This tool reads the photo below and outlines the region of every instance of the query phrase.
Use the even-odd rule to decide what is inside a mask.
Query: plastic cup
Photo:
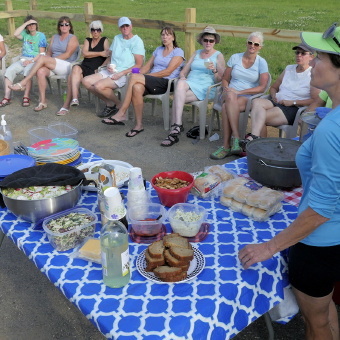
[[[142,171],[141,168],[135,167],[130,169],[129,182],[128,188],[132,190],[145,190],[144,184],[143,181]]]
[[[139,73],[140,69],[138,68],[132,68],[132,73]]]
[[[115,71],[116,71],[116,64],[109,64],[110,67]]]

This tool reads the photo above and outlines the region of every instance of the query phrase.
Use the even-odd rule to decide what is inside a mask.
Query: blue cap
[[[118,22],[119,29],[122,25],[126,25],[125,24],[130,26],[131,24],[131,22],[129,18],[127,17],[121,17]]]

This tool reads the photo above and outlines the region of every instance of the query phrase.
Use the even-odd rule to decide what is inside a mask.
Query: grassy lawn
[[[323,2],[315,0],[303,0],[296,2],[289,0],[283,0],[276,2],[265,0],[254,1],[250,0],[243,1],[217,0],[176,0],[167,2],[162,0],[93,0],[94,14],[165,20],[184,21],[185,17],[185,8],[196,8],[196,23],[220,24],[251,27],[315,31],[323,31],[339,18],[339,8],[338,1],[330,0]],[[287,64],[294,63],[295,58],[291,48],[297,44],[271,41],[265,41],[265,45],[261,51],[261,56],[267,60],[273,80],[277,78]],[[46,11],[72,13],[83,13],[83,1],[78,0],[60,0],[58,1],[47,0],[38,2],[38,9]],[[221,43],[215,47],[223,53],[227,61],[232,54],[245,51],[245,38],[222,37]],[[148,60],[156,47],[160,45],[160,38],[158,30],[134,28],[134,33],[139,35],[144,41]],[[5,38],[6,43],[12,48],[21,48],[21,42],[8,36],[7,25],[7,20],[1,19],[0,24],[0,32]],[[56,22],[41,19],[39,22],[41,31],[45,33],[48,40],[56,33]],[[85,38],[84,23],[74,22],[75,33],[82,45]],[[119,33],[118,27],[113,27],[109,25],[104,25],[104,35],[109,37],[111,43],[114,36]],[[13,9],[29,9],[29,1],[24,0],[13,0]],[[184,48],[184,33],[178,31],[177,38],[180,46]],[[22,23],[23,18],[16,18],[15,22],[16,28]],[[0,12],[5,9],[4,1],[0,5]]]

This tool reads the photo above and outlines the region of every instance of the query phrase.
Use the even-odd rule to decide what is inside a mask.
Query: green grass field
[[[184,21],[185,17],[185,8],[196,7],[196,23],[219,24],[251,27],[285,29],[304,31],[323,31],[339,18],[339,2],[334,0],[326,0],[322,2],[314,0],[302,0],[298,2],[290,0],[283,0],[276,2],[265,0],[254,1],[250,0],[243,1],[219,0],[176,0],[167,2],[162,0],[93,0],[94,14],[165,20]],[[265,41],[265,45],[261,51],[261,56],[267,60],[273,80],[277,78],[287,64],[294,63],[295,58],[291,48],[296,44],[280,42]],[[72,13],[82,13],[84,9],[82,0],[61,0],[57,1],[46,0],[38,2],[38,9],[46,11]],[[232,54],[245,51],[245,39],[229,37],[222,37],[221,44],[215,46],[224,54],[226,62]],[[160,43],[159,30],[134,28],[134,33],[139,35],[144,41],[148,60],[154,50]],[[49,20],[39,20],[40,30],[45,33],[48,40],[56,33],[56,22]],[[20,47],[22,42],[8,36],[7,25],[7,20],[1,19],[0,24],[0,32],[5,38],[7,44],[11,47]],[[85,27],[84,23],[74,22],[75,33],[82,45],[85,38]],[[112,41],[113,37],[119,33],[118,27],[113,27],[109,25],[104,25],[104,33]],[[29,1],[24,0],[13,0],[13,9],[29,9]],[[178,31],[177,36],[180,47],[184,48],[184,33]],[[15,23],[16,27],[22,23],[23,18],[16,18]],[[5,10],[4,1],[0,5],[0,11]]]

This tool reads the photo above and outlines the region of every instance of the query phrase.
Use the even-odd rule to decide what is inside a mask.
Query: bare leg
[[[24,93],[24,97],[30,98],[29,97],[30,92],[32,85],[32,80],[29,80],[26,85],[26,87]]]
[[[33,78],[33,76],[37,74],[39,69],[43,67],[47,68],[49,70],[53,70],[56,66],[56,59],[48,56],[40,56],[36,62],[34,64],[30,72],[20,83],[22,87],[25,87],[29,81]],[[14,90],[20,90],[20,88],[11,88]]]
[[[117,97],[114,93],[113,90],[118,88],[118,87],[114,81],[110,78],[106,78],[101,80],[100,80],[93,84],[94,88],[94,92],[93,93],[103,100],[106,104],[106,106],[110,107],[115,105],[120,108],[121,104],[121,103]]]
[[[46,87],[47,83],[46,78],[50,73],[50,69],[49,69],[45,67],[41,67],[37,72],[37,78],[39,90],[40,98],[40,102],[46,104],[46,93],[45,95]],[[37,59],[40,60],[40,59],[41,58]],[[24,81],[26,79],[25,77]]]
[[[7,86],[12,85],[12,83],[6,76],[5,78],[5,93],[4,97],[10,99],[11,91],[11,89]]]
[[[136,101],[136,106],[140,105],[140,101],[142,101],[142,103],[141,112],[137,113],[140,114],[140,123],[142,119],[141,116],[142,116],[143,104],[143,99],[142,97],[145,89],[145,78],[143,74],[135,74],[134,72],[130,78],[124,100],[118,112],[113,116],[111,117],[119,121],[124,120],[125,120],[125,115],[128,108],[132,100],[133,103],[134,97],[136,95],[142,98],[140,98]],[[136,85],[141,85],[143,89],[141,95],[140,94],[141,90],[136,87],[136,91],[135,88]],[[136,117],[136,123],[137,121],[137,114],[135,104],[134,105],[134,109]],[[136,92],[133,91],[135,90]]]
[[[222,113],[221,111],[222,120],[223,136],[224,140],[223,145],[225,149],[229,149],[230,147],[230,141],[232,132],[230,124],[227,113],[226,112],[226,105],[224,102],[222,105]]]
[[[257,136],[261,136],[261,132],[262,130],[265,126],[267,114],[267,110],[274,108],[274,106],[270,101],[266,99],[261,99],[259,98],[254,100],[252,104],[251,115],[251,133]]]
[[[337,313],[334,303],[332,300],[332,293],[324,297],[316,298],[307,295],[298,290],[293,287],[293,291],[297,300],[299,307],[304,319],[306,330],[306,340],[339,340],[339,329]]]
[[[76,65],[72,68],[71,79],[71,91],[72,99],[78,99],[79,89],[81,82],[83,78],[83,72],[81,68],[77,65]]]
[[[71,73],[68,77],[67,86],[67,92],[66,99],[62,107],[68,110],[69,110],[70,106],[70,102],[71,102],[73,96],[72,85],[72,75]]]

